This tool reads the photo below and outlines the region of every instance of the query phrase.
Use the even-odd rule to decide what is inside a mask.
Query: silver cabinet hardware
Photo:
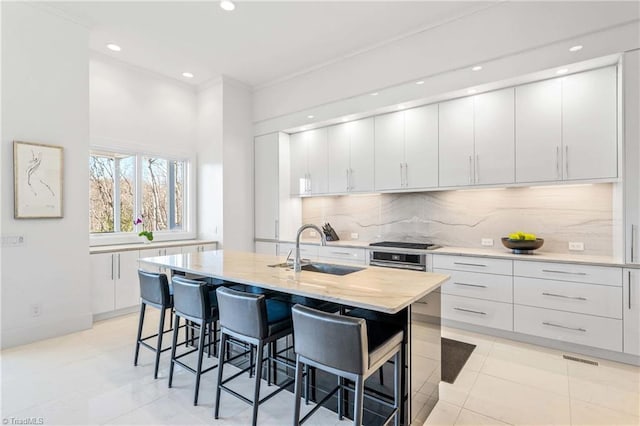
[[[559,294],[544,292],[543,291],[542,295],[556,297],[564,298],[569,299],[585,301],[588,299],[583,297],[577,296],[568,296]]]
[[[452,262],[456,265],[468,266],[481,267],[485,267],[488,265],[483,264],[479,264],[462,262]]]
[[[483,285],[473,284],[458,282],[456,282],[452,283],[457,285],[464,286],[481,288],[487,288],[487,286]]]
[[[111,280],[115,279],[114,278],[114,269],[115,265],[114,264],[114,259],[115,255],[113,253],[111,256]]]
[[[568,271],[552,270],[543,269],[542,272],[553,273],[565,274],[572,275],[578,275],[583,276],[588,275],[587,273],[583,272],[572,272]]]
[[[475,179],[475,183],[479,183],[479,156],[480,155],[476,154],[476,160],[474,165]]]
[[[486,313],[481,311],[477,311],[463,308],[455,307],[452,309],[465,312],[478,314],[482,315],[486,315]]]
[[[279,237],[279,220],[277,219],[274,220],[275,230],[274,235],[277,240]]]
[[[120,279],[121,275],[121,268],[120,264],[121,266],[120,257],[120,253],[118,253],[118,272],[117,279]]]
[[[631,227],[631,247],[630,251],[631,261],[633,264],[635,261],[635,231],[636,225],[632,224]]]
[[[566,175],[565,178],[568,178],[569,176],[569,157],[568,146],[565,146],[565,171]]]
[[[583,328],[577,328],[565,326],[558,324],[547,322],[542,322],[543,325],[559,328],[575,331],[586,332],[587,330]]]
[[[631,275],[631,271],[628,271],[628,308],[630,311],[631,307],[631,296],[632,298],[631,292],[631,288],[632,284],[631,280],[632,276]]]
[[[556,175],[559,180],[561,178],[560,163],[560,148],[558,145],[556,148]]]
[[[404,167],[402,162],[400,162],[400,169],[401,187],[404,187],[404,180],[403,167]]]
[[[343,252],[333,251],[330,253],[338,255],[344,255],[349,256],[352,254],[348,252]]]
[[[469,169],[468,173],[469,179],[469,184],[472,184],[472,156],[469,156]]]

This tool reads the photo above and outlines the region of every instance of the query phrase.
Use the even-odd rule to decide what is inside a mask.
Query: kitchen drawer
[[[513,330],[513,305],[510,303],[505,303],[444,294],[442,296],[442,306],[441,310],[443,319],[452,320],[469,323],[476,325],[511,331]]]
[[[514,331],[531,335],[615,351],[622,352],[622,321],[620,320],[539,308],[514,305]]]
[[[303,259],[308,259],[313,261],[317,261],[319,256],[319,246],[315,245],[306,245],[300,244],[300,257]],[[295,256],[295,244],[291,243],[279,243],[279,256],[286,256],[291,249],[291,258],[293,259]]]
[[[622,268],[572,264],[541,262],[514,261],[514,275],[518,276],[576,282],[607,285],[612,286],[622,286]]]
[[[366,249],[350,248],[346,248],[338,246],[319,246],[319,258],[334,259],[344,262],[360,264],[366,264]]]
[[[506,275],[512,275],[513,271],[512,261],[510,260],[475,257],[444,255],[439,255],[433,254],[433,268],[465,271],[486,273]]]
[[[458,271],[439,269],[434,269],[434,272],[439,273],[449,274],[452,278],[441,286],[441,292],[446,294],[490,300],[508,303],[512,303],[513,299],[513,276]]]
[[[441,297],[445,297],[438,291],[435,291],[430,293],[426,296],[420,299],[411,305],[412,312],[414,313],[436,317],[440,317],[441,311]]]
[[[622,319],[622,287],[617,287],[561,281],[519,277],[514,277],[514,303],[531,306],[612,318]]]

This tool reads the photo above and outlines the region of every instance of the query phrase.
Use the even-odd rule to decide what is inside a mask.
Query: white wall
[[[92,319],[90,302],[88,236],[88,174],[89,108],[89,70],[88,33],[85,28],[50,14],[29,4],[2,2],[2,190],[2,206],[1,214],[2,234],[22,235],[26,239],[23,246],[2,249],[2,348],[90,327]],[[27,141],[64,146],[64,218],[20,220],[13,219],[12,144],[14,140]],[[31,317],[31,307],[38,303],[43,308],[39,317]]]
[[[251,108],[252,104],[250,89],[230,79],[222,78],[199,91],[198,96],[197,148],[198,152],[198,238],[216,239],[227,249],[253,251],[253,134]]]
[[[259,128],[257,134],[270,132],[306,124],[306,110],[343,100],[349,104],[349,108],[332,108],[340,115],[355,113],[406,100],[406,93],[385,100],[382,91],[402,83],[408,83],[415,99],[487,82],[509,78],[551,67],[631,49],[639,45],[638,32],[639,6],[636,2],[503,2],[495,6],[457,20],[341,60],[330,65],[256,90],[254,94],[254,120],[258,122],[290,115],[298,117],[298,121],[289,120],[280,125]],[[568,47],[577,42],[583,43],[586,47],[578,55],[568,52]],[[315,121],[331,118],[328,112],[324,118],[322,109],[314,111]],[[480,62],[486,67],[481,73],[472,73],[469,69]],[[434,80],[418,88],[413,81],[428,78]],[[372,91],[380,91],[380,97],[367,96]]]
[[[90,122],[91,145],[104,145],[111,147],[138,148],[160,153],[191,156],[194,152],[196,147],[196,93],[192,87],[175,80],[120,62],[106,56],[93,52],[90,58]]]

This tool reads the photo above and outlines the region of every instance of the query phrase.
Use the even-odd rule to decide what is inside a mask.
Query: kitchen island
[[[439,328],[435,328],[436,332],[423,333],[421,345],[412,345],[411,305],[415,302],[438,289],[448,279],[449,275],[375,267],[367,267],[342,275],[337,275],[303,270],[297,274],[282,264],[283,259],[274,256],[245,252],[217,250],[212,251],[143,258],[140,262],[164,267],[180,273],[254,286],[273,291],[335,303],[347,309],[358,308],[365,310],[381,320],[393,322],[404,328],[407,358],[403,378],[406,400],[403,410],[403,424],[416,424],[424,420],[438,399],[438,384],[440,380],[440,367],[432,368],[425,374],[427,367],[412,361],[416,359],[427,359],[422,356],[416,357],[416,346],[428,347],[433,359],[440,359],[440,337]],[[418,391],[427,387],[430,391],[419,395]],[[418,383],[412,383],[412,378],[420,378]],[[431,386],[427,386],[427,379]]]

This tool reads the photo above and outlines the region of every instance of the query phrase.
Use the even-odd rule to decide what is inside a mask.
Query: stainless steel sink
[[[301,266],[302,270],[307,271],[341,276],[360,271],[366,268],[358,267],[341,265],[322,263],[308,263]],[[267,265],[271,267],[287,268],[291,268],[293,266],[289,263],[278,263],[280,264]]]
[[[312,263],[310,264],[302,265],[302,270],[341,276],[360,271],[366,268],[350,266],[320,263]]]

